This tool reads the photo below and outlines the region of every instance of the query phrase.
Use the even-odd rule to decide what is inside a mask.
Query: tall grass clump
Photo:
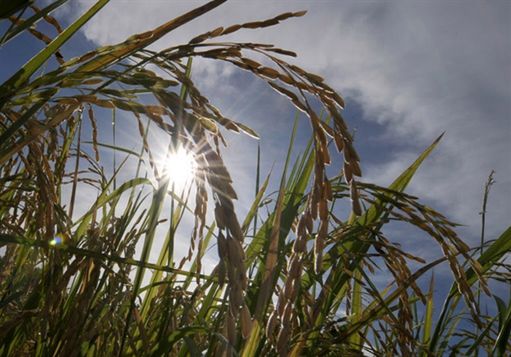
[[[511,249],[511,226],[501,236],[483,240],[481,249],[470,249],[456,233],[455,224],[405,191],[414,174],[441,139],[435,140],[388,188],[361,181],[360,161],[341,113],[345,101],[322,78],[284,60],[295,53],[268,44],[223,42],[220,37],[237,31],[269,27],[306,13],[288,12],[267,20],[222,26],[160,51],[149,50],[150,44],[222,4],[226,0],[213,0],[152,30],[129,37],[124,42],[95,49],[71,59],[65,58],[65,45],[109,0],[100,0],[65,29],[51,14],[68,0],[59,0],[40,8],[31,1],[14,1],[1,5],[1,51],[28,35],[44,42],[44,47],[0,86],[0,355],[87,356],[137,355],[169,356],[350,355],[407,355],[438,356],[446,353],[510,355],[511,302],[491,293],[489,286],[495,280],[509,283],[509,262],[505,259]],[[255,198],[246,216],[240,218],[234,203],[237,195],[221,153],[225,130],[258,137],[252,128],[226,117],[204,96],[191,78],[193,57],[229,63],[261,79],[290,101],[311,124],[311,139],[296,160],[291,160],[296,128],[292,132],[285,164],[276,193],[268,193],[269,177],[258,183]],[[416,227],[436,243],[444,255],[430,262],[402,250],[397,240],[385,235],[384,226],[395,221]],[[172,168],[161,168],[152,134],[164,138],[167,158],[182,149],[190,153],[195,163],[192,183],[179,191],[171,180]],[[428,287],[419,281],[440,264],[448,265],[454,280],[445,298],[436,292],[433,277]],[[194,218],[189,248],[183,260],[175,261],[178,231],[186,214]],[[120,117],[132,117],[140,150],[127,149],[117,138]],[[339,175],[328,177],[325,169],[335,154],[343,159]],[[202,260],[213,247],[219,256],[214,269],[204,269]],[[392,275],[392,283],[383,289],[374,279],[380,268]],[[98,139],[106,136],[104,122],[112,123],[111,143]],[[495,309],[482,311],[483,301],[495,300]],[[81,192],[87,192],[93,202],[84,208]],[[351,207],[347,214],[338,215],[342,207]],[[485,218],[489,184],[482,213]],[[158,258],[149,259],[158,246]]]

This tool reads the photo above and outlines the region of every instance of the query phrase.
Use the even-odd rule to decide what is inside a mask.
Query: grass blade
[[[61,33],[47,46],[36,55],[23,66],[11,77],[5,82],[1,86],[3,93],[0,98],[0,110],[11,95],[20,89],[41,66],[65,43],[88,21],[103,7],[110,1],[108,0],[98,0],[91,8]]]

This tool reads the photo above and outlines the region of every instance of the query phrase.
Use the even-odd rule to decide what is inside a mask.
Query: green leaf
[[[431,336],[431,332],[433,321],[433,312],[434,302],[433,298],[434,294],[434,274],[432,274],[430,282],[429,290],[428,294],[426,298],[426,309],[424,313],[423,336],[422,342],[423,346],[428,346]],[[424,351],[422,355],[426,357],[428,352]]]
[[[98,0],[91,8],[61,33],[49,44],[23,66],[0,87],[3,93],[0,99],[0,110],[8,99],[27,82],[30,78],[52,55],[56,53],[61,46],[65,43],[88,21],[104,6],[110,1],[108,0]]]
[[[477,261],[482,266],[481,274],[483,274],[497,264],[502,257],[510,252],[511,252],[511,226],[510,226],[487,248]],[[431,352],[435,351],[441,335],[446,326],[446,322],[448,318],[449,311],[453,311],[459,302],[460,294],[456,287],[456,283],[453,283],[450,291],[445,301],[434,331],[432,339],[429,346],[429,351]],[[465,273],[469,287],[478,281],[477,276],[472,268],[469,268]]]
[[[49,15],[53,11],[69,0],[57,0],[47,6],[34,14],[29,18],[22,21],[24,22],[16,26],[6,33],[5,33],[4,37],[0,43],[2,45],[8,42],[22,32],[33,26],[45,16]],[[12,4],[23,2],[27,4],[33,2],[33,0],[17,0],[15,1],[11,0],[0,0],[0,12],[3,12],[7,10],[5,5],[1,3],[6,2]],[[1,15],[0,13],[0,17],[4,17]]]
[[[22,114],[22,116],[19,118],[0,135],[0,148],[3,148],[8,141],[15,133],[18,130],[34,116],[44,104],[46,101],[38,101]]]
[[[507,310],[503,316],[503,321],[500,325],[500,327],[497,338],[495,342],[493,350],[493,355],[495,352],[497,356],[503,356],[509,351],[508,347],[510,343],[511,323],[511,296],[510,301]]]
[[[88,228],[90,222],[95,211],[102,207],[108,203],[116,199],[122,195],[126,191],[133,187],[144,184],[151,185],[151,181],[145,178],[134,178],[124,183],[110,194],[108,194],[108,187],[105,188],[94,204],[85,215],[81,217],[78,221],[80,223],[77,229],[74,234],[74,240],[77,241],[83,236]]]
[[[201,332],[208,332],[205,328],[201,326],[191,326],[187,327],[181,328],[172,332],[165,340],[160,342],[151,352],[151,356],[157,357],[167,355],[171,350],[174,345],[180,340],[188,336],[191,336]]]
[[[382,223],[375,227],[374,224],[382,219],[383,215],[388,211],[387,204],[378,200],[375,204],[371,205],[369,209],[360,216],[350,225],[350,229],[344,234],[343,239],[332,247],[324,256],[324,264],[323,269],[327,270],[331,268],[334,257],[338,256],[340,250],[347,252],[352,256],[356,257],[347,268],[350,271],[355,271],[358,267],[363,256],[365,256],[371,245],[368,241],[357,239],[358,234],[365,234],[363,228],[368,226],[373,230],[380,230]],[[337,269],[329,275],[324,285],[329,289],[322,289],[314,307],[314,326],[317,328],[323,324],[328,315],[333,311],[337,310],[346,291],[346,285],[352,277],[351,274],[345,273],[343,269]],[[399,177],[394,180],[389,189],[400,192],[404,191],[420,166],[435,148],[443,136],[443,133],[427,148],[418,157]],[[317,332],[312,332],[312,336],[309,337],[309,345],[315,344],[315,339],[319,336]],[[303,273],[302,282],[313,281],[308,273]],[[365,312],[358,321],[364,321],[367,317]],[[351,326],[357,326],[361,323],[353,320]]]
[[[132,150],[120,146],[116,146],[103,143],[100,142],[96,142],[98,146],[110,149],[117,151],[123,152],[129,155],[136,156],[134,157],[138,158],[143,161],[143,155],[141,155]],[[93,145],[94,143],[91,141],[86,141],[82,142],[85,144],[89,144]]]
[[[78,72],[85,72],[96,71],[106,67],[153,43],[168,33],[198,17],[205,13],[210,11],[225,2],[227,0],[213,0],[178,17],[150,31],[132,36],[125,41],[116,45],[109,47],[107,52],[91,60],[78,68]]]

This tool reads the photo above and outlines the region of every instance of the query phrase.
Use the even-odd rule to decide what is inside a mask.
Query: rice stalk
[[[65,4],[64,0],[42,7],[20,1],[1,13],[11,19],[0,44],[15,41],[24,30],[49,44],[1,86],[0,128],[0,355],[209,355],[359,355],[366,352],[378,355],[468,353],[480,349],[503,356],[509,349],[509,303],[495,295],[498,314],[480,314],[488,298],[473,289],[477,286],[488,294],[487,281],[508,282],[509,229],[494,241],[487,241],[478,258],[456,232],[456,224],[404,191],[416,172],[441,139],[437,138],[387,189],[361,180],[360,162],[352,137],[341,114],[345,101],[322,78],[284,60],[297,54],[268,44],[224,42],[219,37],[239,31],[275,26],[284,21],[303,16],[305,12],[287,12],[266,20],[222,26],[157,52],[146,48],[156,40],[225,2],[211,1],[152,30],[132,36],[120,43],[97,48],[62,63],[66,43],[108,1],[100,1],[65,30],[50,13]],[[290,101],[312,126],[310,140],[304,150],[294,139],[295,123],[277,193],[267,193],[272,184],[270,174],[260,183],[261,165],[258,149],[256,195],[244,219],[239,221],[233,180],[221,154],[229,131],[259,138],[254,129],[225,115],[200,92],[200,80],[190,74],[192,59],[199,57],[220,61],[251,73]],[[160,133],[174,149],[180,145],[192,151],[198,166],[192,190],[180,195],[170,184],[156,158],[157,148],[148,131]],[[429,262],[399,246],[399,238],[383,234],[389,221],[398,221],[426,233],[441,249],[444,256]],[[441,263],[452,270],[453,284],[437,322],[432,318],[435,302],[433,280],[425,293],[420,279]],[[185,214],[194,220],[189,246],[182,262],[175,262],[175,242],[185,225]],[[137,149],[120,140],[120,118],[132,120]],[[219,258],[216,268],[204,272],[203,258],[216,248]],[[343,161],[338,175],[328,178],[325,167],[333,162],[335,154]],[[99,142],[105,122],[112,123],[112,142]],[[376,282],[380,269],[385,269],[391,278],[383,290]],[[55,38],[32,26],[42,21],[57,34]],[[159,241],[163,244],[155,263],[148,258]],[[93,197],[84,209],[80,202],[87,191]],[[291,166],[292,152],[298,147],[302,152]],[[344,201],[352,208],[349,213],[341,206]],[[46,64],[48,72],[34,76]]]

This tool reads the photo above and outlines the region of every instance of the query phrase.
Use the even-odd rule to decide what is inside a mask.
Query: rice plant
[[[440,356],[446,353],[510,355],[511,300],[493,294],[489,287],[493,280],[510,283],[508,255],[511,249],[511,226],[498,237],[482,238],[481,247],[470,248],[456,232],[456,224],[404,191],[416,172],[441,139],[437,139],[387,188],[364,182],[353,138],[341,114],[345,100],[320,77],[286,61],[297,54],[268,44],[223,42],[220,37],[241,30],[255,30],[305,15],[304,11],[283,13],[267,20],[222,26],[160,51],[149,50],[150,45],[172,31],[221,5],[225,0],[213,0],[150,31],[134,35],[120,43],[97,48],[72,59],[65,58],[65,45],[109,0],[100,0],[65,29],[51,13],[68,2],[60,0],[40,8],[32,0],[1,3],[1,52],[7,44],[30,34],[44,43],[44,47],[0,86],[0,355],[87,356],[137,355],[201,356],[400,355]],[[233,202],[238,198],[222,156],[227,130],[258,138],[258,134],[245,124],[226,117],[201,91],[192,78],[194,57],[227,63],[252,74],[289,100],[310,123],[312,136],[305,148],[295,141],[296,124],[291,134],[287,156],[277,192],[268,192],[269,177],[257,170],[265,179],[257,184],[255,198],[246,216],[240,217]],[[390,222],[400,222],[424,232],[444,254],[430,262],[401,249],[398,237],[387,237],[384,229]],[[431,269],[443,264],[452,271],[452,287],[439,302]],[[121,124],[116,119],[128,115],[140,149],[132,150],[116,139]],[[187,216],[194,218],[187,254],[176,260],[177,233]],[[328,178],[325,168],[336,154],[344,163],[338,175]],[[374,279],[381,268],[394,277],[384,289]],[[205,267],[203,261],[213,248],[218,255],[214,268]],[[112,127],[111,142],[99,140],[106,123]],[[164,153],[150,138],[155,131],[164,142]],[[482,301],[495,301],[492,311],[482,311]],[[83,192],[93,199],[84,209]],[[292,152],[298,148],[303,153],[292,161]],[[339,215],[341,207],[351,207],[349,214]],[[429,288],[418,280],[431,277]],[[483,213],[491,184],[487,185]]]

